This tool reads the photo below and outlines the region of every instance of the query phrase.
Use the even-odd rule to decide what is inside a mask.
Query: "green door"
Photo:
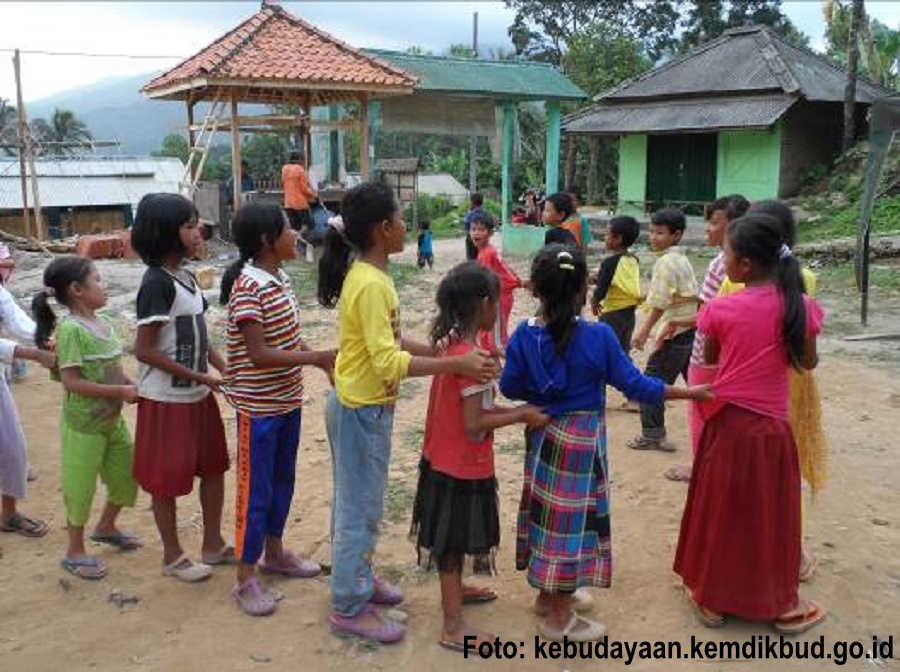
[[[717,133],[703,134],[651,135],[648,139],[647,162],[647,181],[646,196],[653,210],[668,203],[702,213],[703,204],[715,199],[716,193]]]

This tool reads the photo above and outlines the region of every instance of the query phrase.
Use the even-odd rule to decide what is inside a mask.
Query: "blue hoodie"
[[[605,407],[605,385],[610,384],[631,399],[646,403],[658,403],[664,399],[665,383],[660,379],[644,376],[632,363],[623,351],[613,330],[606,324],[585,322],[579,318],[571,340],[563,358],[558,355],[552,337],[545,327],[537,325],[533,318],[520,323],[510,338],[506,353],[506,362],[500,380],[500,389],[507,398],[520,400],[544,408],[546,413],[554,418],[573,411],[603,411]]]

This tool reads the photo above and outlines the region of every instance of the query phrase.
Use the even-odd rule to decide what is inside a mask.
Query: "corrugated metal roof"
[[[764,96],[736,96],[728,98],[707,98],[678,101],[655,101],[631,103],[602,102],[567,118],[563,126],[564,132],[615,135],[638,133],[656,133],[765,128],[770,126],[796,102],[797,97],[780,94]]]
[[[581,100],[587,98],[587,94],[574,84],[559,70],[548,64],[524,61],[500,61],[419,55],[383,50],[367,49],[366,52],[418,77],[416,92],[464,95],[480,95],[513,100]]]
[[[595,101],[674,97],[689,95],[727,95],[734,92],[748,93],[752,91],[798,93],[809,100],[839,102],[843,100],[846,71],[824,57],[790,43],[766,26],[753,26],[728,31],[720,37],[701,46],[682,57],[675,59],[596,97]],[[868,103],[890,92],[861,78],[857,90],[857,101]]]
[[[88,159],[42,160],[36,161],[36,169],[39,179],[39,189],[42,207],[76,207],[136,204],[145,193],[157,192],[178,193],[184,166],[178,158],[150,158],[146,159]],[[2,159],[0,163],[0,209],[18,209],[22,207],[19,165],[18,160]],[[29,203],[31,198],[29,183]]]

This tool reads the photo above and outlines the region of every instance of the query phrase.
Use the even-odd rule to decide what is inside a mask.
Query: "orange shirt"
[[[574,216],[566,220],[561,224],[561,228],[564,228],[572,233],[579,247],[583,246],[582,242],[581,227],[581,217],[575,214]]]
[[[282,179],[284,194],[284,207],[288,209],[304,210],[309,208],[309,200],[317,194],[310,185],[306,171],[301,164],[285,164],[282,169]]]

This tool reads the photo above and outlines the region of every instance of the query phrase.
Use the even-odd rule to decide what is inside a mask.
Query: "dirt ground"
[[[53,521],[53,530],[42,540],[0,534],[0,659],[3,670],[264,670],[269,668],[326,670],[391,669],[567,670],[625,669],[624,660],[541,660],[534,657],[536,619],[529,610],[534,594],[513,566],[514,521],[522,468],[521,429],[511,428],[496,432],[496,447],[503,536],[498,575],[489,581],[502,595],[494,604],[467,607],[470,620],[519,645],[516,660],[466,660],[435,645],[441,616],[437,576],[419,571],[407,533],[428,390],[427,380],[406,380],[399,400],[385,524],[376,559],[382,572],[401,583],[407,593],[408,635],[402,644],[385,647],[330,635],[328,578],[272,582],[285,596],[275,617],[253,620],[241,614],[231,599],[232,572],[223,567],[206,584],[186,585],[160,575],[161,550],[146,495],[121,516],[121,528],[140,534],[146,547],[129,555],[98,546],[91,549],[109,564],[109,576],[99,583],[81,581],[61,571],[58,561],[65,549],[65,521],[60,492],[58,420],[62,390],[33,365],[26,380],[13,388],[29,442],[30,462],[40,471],[21,510]],[[900,384],[896,341],[857,348],[839,339],[842,335],[823,338],[819,374],[831,451],[831,479],[818,501],[810,509],[806,543],[819,559],[819,572],[801,592],[828,607],[828,622],[798,640],[814,642],[822,635],[827,653],[837,641],[859,641],[869,651],[873,636],[894,638],[894,657],[900,659],[900,494],[892,475],[900,474],[900,453],[894,425],[900,411]],[[765,625],[734,623],[721,630],[707,630],[696,622],[671,568],[686,487],[661,477],[666,467],[685,462],[689,452],[684,406],[671,404],[668,417],[670,433],[682,448],[675,454],[637,453],[623,445],[639,428],[638,416],[612,410],[608,415],[615,564],[613,588],[595,592],[597,617],[608,626],[610,641],[679,641],[687,654],[692,639],[741,642],[773,632]],[[330,563],[329,524],[332,473],[322,418],[327,382],[317,371],[309,371],[297,487],[286,543],[323,563]],[[435,272],[408,271],[400,291],[405,332],[423,337],[440,273],[462,258],[462,240],[437,242]],[[100,264],[112,290],[111,307],[127,330],[142,267],[124,261]],[[317,308],[308,289],[301,296],[306,340],[325,347],[335,342],[335,313]],[[730,670],[734,660],[685,660],[634,660],[632,670]],[[180,500],[180,525],[186,550],[199,554],[199,505],[196,495]],[[753,660],[744,670],[831,669],[834,661]],[[850,295],[826,293],[823,300],[836,321],[852,324],[857,306]],[[23,295],[40,285],[40,265],[33,259],[18,270],[12,289]],[[847,669],[900,669],[899,661],[848,661]],[[514,318],[524,317],[535,309],[532,297],[518,293]],[[225,515],[227,538],[233,521],[233,478],[229,475]],[[234,446],[234,413],[222,402],[230,444]],[[215,329],[221,329],[221,313],[214,308],[209,317]],[[897,332],[900,310],[884,317]],[[414,245],[398,261],[413,263]],[[94,502],[97,513],[103,501],[102,486]],[[610,408],[621,403],[618,393],[610,394]],[[136,598],[118,606],[115,596]],[[896,308],[896,295],[884,300]],[[524,274],[525,261],[513,263]]]

